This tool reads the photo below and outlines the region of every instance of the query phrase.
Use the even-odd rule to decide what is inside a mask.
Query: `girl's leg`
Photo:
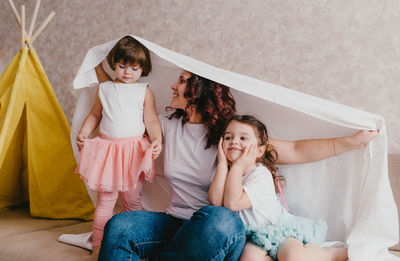
[[[97,201],[95,210],[94,214],[93,227],[93,248],[92,255],[98,255],[103,235],[104,227],[107,221],[111,218],[113,214],[113,210],[118,197],[118,191],[114,192],[97,192]]]
[[[310,244],[304,244],[298,240],[294,239],[287,239],[279,248],[277,256],[279,261],[340,261],[344,261],[348,259],[347,252],[347,248],[322,248],[318,246]]]
[[[329,252],[333,258],[332,260],[337,261],[349,260],[348,259],[348,250],[347,248],[339,247],[327,247],[323,249]]]
[[[122,192],[121,195],[124,211],[139,210],[143,210],[142,204],[141,203],[142,191],[144,183],[144,177],[145,176],[141,175],[137,183],[135,188],[125,192]]]
[[[239,259],[245,243],[245,233],[244,226],[239,216],[234,212],[224,207],[210,206],[206,206],[195,212],[191,218],[185,222],[168,244],[159,251],[158,260],[174,261],[195,260],[204,261],[202,260],[216,261],[223,260],[230,261]]]
[[[266,251],[260,247],[250,242],[247,242],[245,245],[244,249],[239,261],[255,261],[253,260],[262,261],[272,261],[274,260],[270,257],[268,255]]]
[[[104,234],[98,260],[127,260],[138,261],[140,257],[152,257],[156,255],[161,247],[165,246],[170,240],[182,224],[182,220],[168,215],[164,213],[145,211],[130,211],[118,214],[111,218],[107,223],[104,230]]]

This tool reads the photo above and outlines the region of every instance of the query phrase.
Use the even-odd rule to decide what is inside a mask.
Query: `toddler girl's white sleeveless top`
[[[100,133],[108,137],[115,138],[125,138],[137,136],[141,136],[145,132],[145,127],[143,119],[143,114],[144,100],[146,91],[147,83],[135,83],[131,84],[119,83],[108,81],[99,85],[99,97],[103,108],[102,111],[102,118],[100,124]]]

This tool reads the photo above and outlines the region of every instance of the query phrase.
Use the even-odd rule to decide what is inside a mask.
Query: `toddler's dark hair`
[[[147,76],[150,72],[152,68],[149,50],[142,44],[131,36],[126,36],[121,38],[111,50],[107,56],[107,60],[112,70],[115,70],[115,64],[119,63],[132,65],[139,64],[142,70],[142,76]]]

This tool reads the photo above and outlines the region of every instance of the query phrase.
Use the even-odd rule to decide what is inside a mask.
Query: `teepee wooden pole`
[[[38,29],[32,37],[31,40],[32,44],[38,36],[50,21],[50,20],[54,17],[55,13],[53,10],[50,14]]]
[[[22,46],[20,47],[24,47],[25,43],[25,29],[24,31],[25,27],[25,6],[23,5],[21,5],[21,44]]]
[[[9,0],[9,3],[13,11],[15,17],[17,21],[19,26],[22,28],[21,25],[21,19],[17,10],[13,2],[13,0]],[[25,35],[26,33],[25,29],[21,29],[25,31]]]
[[[30,39],[28,39],[28,36],[25,29],[25,23],[26,19],[25,14],[25,7],[23,4],[21,7],[21,29],[22,27],[21,34],[21,44],[23,48],[25,45],[26,44],[29,48],[29,49],[33,50],[33,47],[30,42]]]
[[[35,7],[34,12],[30,26],[28,37],[32,37],[32,33],[33,33],[34,26],[36,22],[37,17],[40,5],[41,0],[37,0],[36,3]]]
[[[13,11],[15,17],[19,25],[21,26],[21,19],[13,2],[13,0],[9,0],[10,5]]]

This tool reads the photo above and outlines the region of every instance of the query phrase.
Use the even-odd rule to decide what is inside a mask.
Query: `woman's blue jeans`
[[[224,260],[235,261],[239,259],[243,249],[246,240],[244,226],[239,216],[234,212],[224,207],[206,206],[194,213],[190,220],[185,221],[160,212],[138,211],[125,212],[117,215],[110,219],[105,227],[103,239],[99,256],[99,260],[132,260],[136,261],[143,257],[150,258],[150,260],[165,261],[186,261],[195,260],[204,261],[211,260],[215,261]]]

